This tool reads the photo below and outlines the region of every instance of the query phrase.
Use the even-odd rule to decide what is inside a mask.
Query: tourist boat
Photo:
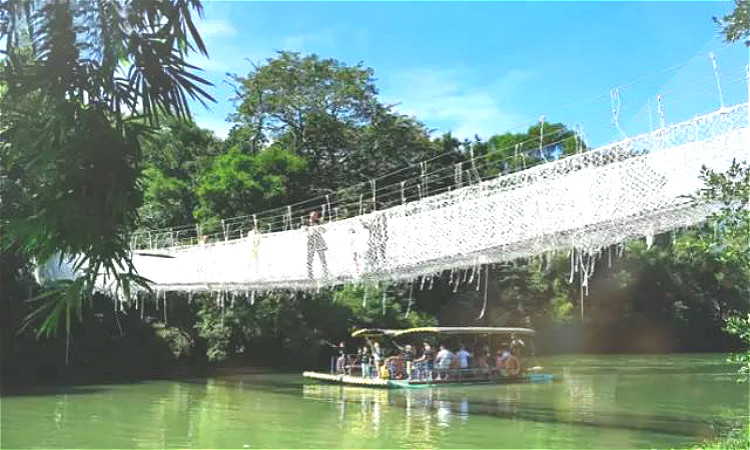
[[[398,354],[384,357],[385,372],[363,376],[357,354],[347,354],[343,357],[333,357],[329,372],[306,371],[302,375],[307,379],[344,385],[383,388],[419,388],[448,385],[519,383],[536,383],[553,381],[552,375],[543,372],[540,366],[528,366],[533,359],[533,347],[527,346],[523,339],[530,340],[536,332],[530,328],[492,327],[419,327],[401,330],[393,329],[361,329],[352,333],[352,338],[364,338],[369,346],[377,342],[385,348],[399,349]],[[463,346],[471,355],[469,367],[461,368],[459,359],[454,355],[448,366],[445,358],[440,359],[445,364],[430,371],[425,363],[415,363],[411,379],[407,377],[403,357],[403,349],[409,342],[442,344],[454,351]],[[422,354],[415,351],[415,358]],[[435,347],[433,355],[438,353]]]

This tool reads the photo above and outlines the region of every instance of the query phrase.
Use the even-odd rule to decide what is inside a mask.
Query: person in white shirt
[[[438,379],[448,380],[448,373],[453,355],[444,345],[440,345],[440,349],[436,357],[435,363],[436,369],[438,373]]]

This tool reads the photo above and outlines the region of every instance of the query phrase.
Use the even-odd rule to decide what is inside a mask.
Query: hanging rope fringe
[[[574,279],[574,276],[576,272],[576,252],[575,248],[572,248],[569,253],[570,257],[570,275],[568,280],[568,284],[572,284]]]
[[[409,290],[408,303],[406,312],[404,316],[404,319],[408,318],[409,315],[412,307],[413,299],[413,281],[410,282]]]
[[[477,319],[477,320],[481,320],[484,317],[486,310],[488,299],[488,288],[489,270],[489,266],[487,266],[487,273],[485,274],[484,283],[484,287],[483,304],[482,309]]]

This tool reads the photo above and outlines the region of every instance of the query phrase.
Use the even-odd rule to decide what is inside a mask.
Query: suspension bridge
[[[225,231],[209,242],[176,240],[174,231],[153,234],[134,243],[133,263],[139,274],[150,280],[155,291],[255,292],[286,289],[305,290],[342,284],[423,279],[449,269],[465,269],[471,273],[470,281],[480,283],[483,266],[554,251],[576,249],[582,254],[594,255],[606,246],[700,223],[720,206],[690,198],[703,185],[700,176],[702,166],[722,172],[735,160],[750,160],[750,114],[747,103],[725,108],[640,135],[523,170],[382,209],[340,220],[323,220],[315,225],[263,233],[254,227],[230,236]]]

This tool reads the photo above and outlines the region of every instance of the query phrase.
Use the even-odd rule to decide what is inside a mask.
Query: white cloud
[[[210,20],[203,20],[197,24],[200,34],[203,38],[220,37],[232,37],[237,35],[239,33],[229,21],[221,19],[212,19]]]
[[[388,88],[383,90],[386,98],[397,103],[397,111],[414,116],[440,133],[450,131],[458,138],[472,138],[476,135],[487,138],[495,134],[526,127],[531,119],[510,108],[511,98],[524,82],[534,75],[529,72],[513,70],[493,81],[481,83],[477,74],[467,69],[441,69],[409,68],[400,71],[386,80]]]
[[[296,50],[301,51],[312,48],[325,47],[331,47],[336,43],[333,34],[329,31],[320,31],[322,32],[309,33],[286,37],[282,41],[283,50]]]
[[[196,124],[202,128],[208,129],[213,131],[219,138],[224,139],[227,137],[229,131],[233,125],[233,124],[226,121],[220,118],[213,117],[207,116],[198,116],[197,113],[194,117]]]
[[[365,28],[357,27],[330,27],[313,32],[284,37],[281,41],[283,50],[290,50],[304,52],[336,52],[338,43],[344,43],[348,46],[353,44],[361,49],[368,45],[368,32]]]

